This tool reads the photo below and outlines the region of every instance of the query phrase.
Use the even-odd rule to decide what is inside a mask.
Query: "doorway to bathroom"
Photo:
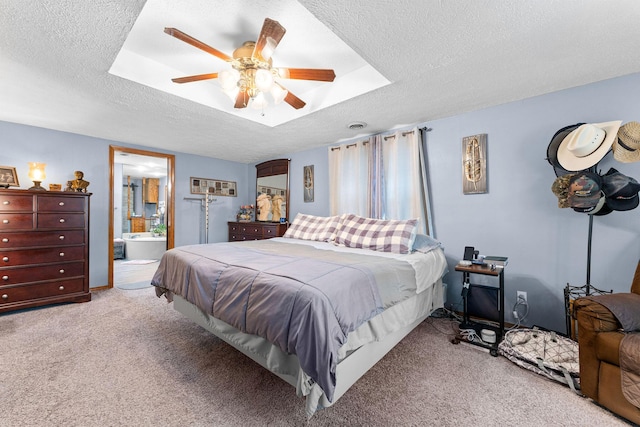
[[[115,286],[122,287],[148,285],[164,252],[174,246],[174,178],[175,156],[167,154],[124,147],[110,146],[110,179],[109,253],[110,259],[108,288]]]

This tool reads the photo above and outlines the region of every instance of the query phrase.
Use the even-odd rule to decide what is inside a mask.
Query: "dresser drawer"
[[[37,264],[48,263],[55,263],[69,261],[84,260],[84,246],[69,246],[67,247],[35,248],[36,249],[0,250],[0,267],[6,267]]]
[[[229,236],[229,241],[235,241],[256,240],[261,240],[263,236],[259,235],[252,235],[236,233],[230,233]]]
[[[239,228],[239,233],[249,236],[255,236],[257,240],[258,239],[262,237],[262,226],[260,225],[240,225]]]
[[[51,279],[62,279],[81,276],[84,276],[84,262],[75,262],[55,264],[33,267],[28,267],[0,268],[0,288],[7,285],[14,285],[29,282],[36,282]]]
[[[62,196],[39,196],[37,199],[37,209],[40,213],[44,211],[51,212],[85,212],[85,198]]]
[[[17,233],[4,232],[0,231],[0,249],[40,246],[78,245],[84,243],[84,231],[80,230],[62,230],[60,231],[40,231]]]
[[[33,211],[33,195],[20,195],[0,194],[0,212],[19,211]]]
[[[269,239],[274,237],[278,237],[278,225],[274,224],[275,225],[264,225],[262,228],[262,237],[265,239]]]
[[[85,215],[81,213],[37,213],[37,229],[56,228],[84,228],[85,224]]]
[[[47,298],[74,293],[84,292],[84,278],[49,282],[45,283],[5,287],[0,289],[0,307],[4,304],[16,303],[21,301],[32,300],[40,298]]]
[[[0,231],[11,230],[33,230],[33,213],[0,213]]]

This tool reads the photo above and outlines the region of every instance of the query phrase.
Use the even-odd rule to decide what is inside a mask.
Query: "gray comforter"
[[[165,253],[152,280],[152,285],[158,287],[159,295],[163,293],[179,295],[209,314],[244,332],[265,338],[288,353],[297,355],[302,369],[323,389],[329,400],[333,400],[338,349],[346,342],[347,334],[383,310],[386,303],[397,301],[415,292],[415,275],[413,269],[402,261],[382,259],[378,257],[320,250],[304,245],[267,241],[223,243],[179,247]],[[388,285],[383,287],[383,299],[379,287],[383,282]]]

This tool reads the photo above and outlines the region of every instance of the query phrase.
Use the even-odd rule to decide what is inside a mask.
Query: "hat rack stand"
[[[632,122],[622,125],[622,121],[613,121],[593,124],[581,123],[563,127],[554,134],[547,148],[547,162],[552,166],[557,177],[565,176],[573,171],[577,173],[594,174],[603,177],[597,170],[598,163],[610,152],[614,152],[614,159],[624,161],[616,157],[616,141],[621,140],[620,134],[621,130],[624,138],[629,138],[629,131],[637,136],[640,132],[640,123]],[[614,210],[628,210],[620,207],[613,209],[608,206],[608,212],[599,212],[593,211],[588,216],[587,262],[586,283],[581,286],[573,286],[567,283],[564,291],[566,326],[567,336],[573,339],[577,339],[576,323],[572,316],[574,299],[585,296],[614,293],[612,291],[602,291],[591,284],[591,266],[593,227],[594,215],[605,215]],[[559,207],[572,207],[579,212],[586,212],[573,206],[565,206],[560,203],[563,190],[566,194],[570,190],[566,187],[562,188],[562,180],[558,183],[554,182],[552,190],[559,198]],[[619,173],[612,168],[605,176],[612,180],[617,179],[614,175]],[[605,203],[608,196],[600,184],[599,193],[599,199],[605,198]],[[588,192],[596,187],[589,187]],[[636,208],[637,204],[627,209]],[[575,188],[580,189],[581,183]],[[638,183],[634,181],[637,189]]]
[[[573,339],[577,339],[577,331],[575,328],[575,322],[572,317],[573,307],[573,301],[582,296],[597,295],[609,293],[613,293],[613,290],[609,291],[600,290],[591,284],[591,269],[592,247],[593,225],[594,215],[588,214],[588,225],[587,254],[586,281],[585,285],[579,286],[572,286],[568,282],[564,290],[565,311],[567,336]]]
[[[210,204],[218,200],[211,195],[207,193],[204,197],[200,198],[188,197],[184,197],[184,200],[199,201],[202,209],[203,207],[205,211],[205,217],[204,221],[205,225],[204,236],[204,243],[208,245],[209,235],[210,209]]]

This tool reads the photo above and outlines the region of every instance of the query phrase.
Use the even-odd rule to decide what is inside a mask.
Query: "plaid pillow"
[[[342,222],[336,233],[335,244],[353,248],[360,248],[378,251],[405,254],[410,252],[412,243],[415,237],[417,219],[405,220],[385,220],[360,217],[356,215],[348,215]]]
[[[333,240],[336,231],[340,222],[340,216],[322,217],[315,216],[298,213],[293,221],[288,228],[283,237],[305,240],[322,241],[328,242]]]

